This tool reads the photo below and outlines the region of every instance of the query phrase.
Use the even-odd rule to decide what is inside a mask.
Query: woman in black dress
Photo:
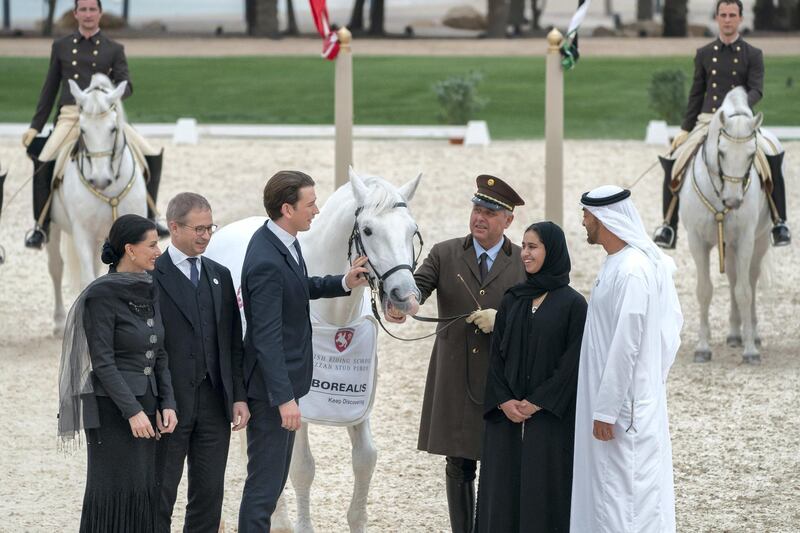
[[[574,432],[575,402],[580,348],[587,307],[584,297],[569,286],[570,261],[564,234],[560,227],[550,222],[540,222],[530,226],[524,234],[521,254],[528,280],[508,290],[497,313],[493,336],[485,399],[485,428],[478,501],[477,532],[521,533],[569,531]]]
[[[124,215],[114,223],[102,252],[102,260],[110,266],[109,273],[89,285],[74,304],[67,321],[60,372],[59,432],[63,443],[69,444],[85,428],[88,456],[88,471],[80,527],[81,532],[149,533],[154,531],[159,495],[156,484],[156,440],[158,433],[172,433],[177,423],[175,404],[163,341],[164,333],[152,279],[148,273],[160,253],[155,223],[137,215]]]

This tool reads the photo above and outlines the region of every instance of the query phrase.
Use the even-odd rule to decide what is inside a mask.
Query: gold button
[[[474,354],[478,353],[478,348],[476,347],[472,349],[472,353]]]
[[[713,57],[712,60],[712,62],[717,62],[717,58],[715,57]]]
[[[715,51],[719,49],[717,45],[714,45],[713,48]]]
[[[79,73],[78,75],[77,73],[73,75],[74,79],[78,79],[79,77]]]
[[[73,59],[72,64],[73,66],[77,65],[77,61],[74,61]]]
[[[92,63],[92,67],[96,67],[96,63]]]
[[[714,96],[713,94],[712,98],[715,102],[717,100],[717,96],[715,94]]]
[[[712,75],[716,75],[716,70],[714,69],[712,69],[711,73]]]
[[[75,44],[78,42],[77,38],[74,38],[73,41],[74,45]]]
[[[733,75],[737,75],[737,71],[734,70],[732,73]]]
[[[480,296],[485,295],[485,290],[481,289],[479,292],[479,294],[482,295]]]
[[[734,58],[733,61],[734,63],[738,63],[738,58]]]
[[[77,54],[77,49],[73,49],[72,52],[73,54]]]
[[[741,51],[741,47],[737,45],[736,47],[736,51]]]
[[[478,334],[480,333],[480,329],[479,328],[475,328],[474,333],[474,334]]]
[[[98,51],[96,49],[94,52],[93,50],[93,55],[96,55],[94,56],[98,55]]]
[[[712,87],[715,88],[717,87],[717,85],[715,81],[713,84],[712,82]]]
[[[712,113],[716,111],[717,108],[716,107],[712,107]]]
[[[100,42],[99,38],[97,41],[96,39],[96,45],[98,45],[99,47]]]

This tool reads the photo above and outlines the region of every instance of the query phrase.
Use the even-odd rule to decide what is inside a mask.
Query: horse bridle
[[[115,196],[111,197],[104,194],[93,186],[86,178],[84,172],[84,161],[88,158],[90,164],[94,164],[92,158],[110,157],[112,171],[114,162],[117,157],[117,146],[121,128],[120,124],[116,124],[114,139],[111,150],[96,152],[89,151],[84,140],[83,131],[79,132],[75,155],[79,178],[84,186],[95,196],[109,205],[112,210],[112,220],[117,220],[117,208],[119,204],[130,191],[135,181],[136,167],[136,160],[132,158],[132,166],[130,178],[121,192]],[[116,105],[111,105],[108,110],[90,116],[94,118],[101,118],[116,110]],[[128,145],[126,136],[123,131],[123,145],[119,153],[123,154]],[[113,177],[114,182],[119,179],[121,163]],[[91,90],[105,92],[102,88],[96,87]]]
[[[420,232],[417,227],[411,239],[412,258],[412,264],[400,264],[396,265],[382,274],[370,260],[364,245],[359,224],[359,215],[363,212],[364,206],[356,208],[354,224],[348,242],[347,260],[350,265],[354,256],[367,256],[368,271],[366,277],[370,290],[371,309],[373,315],[383,330],[394,339],[402,341],[412,341],[421,340],[433,336],[446,329],[458,320],[466,317],[470,313],[452,317],[441,318],[412,315],[413,319],[423,322],[448,322],[447,324],[430,334],[413,338],[405,338],[395,335],[386,328],[380,316],[378,308],[378,300],[382,301],[385,296],[385,292],[383,288],[385,280],[394,273],[403,270],[407,270],[414,274],[424,243]],[[407,204],[403,202],[396,202],[390,208],[408,208]],[[419,249],[414,254],[414,236],[419,240]]]

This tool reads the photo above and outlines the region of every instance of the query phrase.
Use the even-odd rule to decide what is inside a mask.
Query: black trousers
[[[230,441],[231,427],[228,420],[222,392],[213,388],[207,376],[196,390],[193,414],[189,420],[180,419],[174,433],[166,435],[159,441],[159,464],[162,471],[159,511],[158,530],[164,533],[170,533],[171,519],[185,460],[188,466],[188,499],[185,518],[184,531],[194,533],[218,533],[224,493],[224,479]]]
[[[278,408],[270,406],[267,401],[248,399],[251,417],[247,427],[248,456],[247,475],[240,507],[238,529],[239,533],[262,533],[270,531],[270,519],[287,479],[290,465],[295,433],[281,427],[281,418]]]

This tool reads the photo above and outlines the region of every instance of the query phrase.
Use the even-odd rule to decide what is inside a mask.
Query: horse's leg
[[[96,259],[97,251],[95,245],[95,237],[79,227],[75,227],[73,231],[73,243],[80,268],[80,288],[81,290],[88,286],[95,279]]]
[[[725,343],[730,347],[742,347],[741,324],[741,317],[736,299],[735,288],[737,281],[737,267],[735,250],[729,248],[725,256],[725,268],[729,284],[730,298],[729,332]]]
[[[276,507],[271,517],[271,526],[270,531],[273,533],[292,533],[293,529],[291,521],[289,517],[287,505],[285,499],[285,488],[279,498],[276,504]]]
[[[708,362],[711,358],[712,353],[709,344],[709,310],[713,292],[709,269],[710,265],[709,254],[711,247],[697,235],[692,234],[688,235],[688,244],[696,266],[697,274],[696,293],[699,305],[700,317],[698,340],[695,351],[694,362]]]
[[[351,533],[362,533],[367,531],[367,502],[370,484],[377,460],[377,452],[373,442],[368,418],[359,424],[347,427],[352,445],[352,460],[354,475],[354,487],[353,494],[347,517]]]
[[[754,248],[753,257],[751,261],[750,278],[752,293],[751,311],[754,335],[754,341],[756,346],[760,348],[762,343],[758,330],[758,324],[756,300],[757,300],[757,286],[762,270],[763,261],[769,250],[769,240],[766,235],[756,240]]]
[[[315,474],[315,461],[311,451],[308,432],[308,424],[303,422],[295,437],[290,474],[296,497],[297,517],[294,532],[299,533],[314,533],[310,510],[310,493]]]
[[[62,336],[64,332],[66,315],[63,303],[62,287],[64,264],[60,249],[61,239],[61,229],[55,224],[51,224],[50,236],[46,246],[48,258],[48,268],[54,291],[54,313],[53,318],[54,322],[53,333],[56,336]]]
[[[737,270],[743,274],[738,276],[735,291],[736,300],[742,319],[742,333],[744,349],[743,354],[744,363],[760,363],[760,355],[756,346],[751,308],[753,300],[753,290],[748,273],[750,272],[755,246],[753,235],[742,235],[740,239],[739,247],[734,251],[736,255]]]

